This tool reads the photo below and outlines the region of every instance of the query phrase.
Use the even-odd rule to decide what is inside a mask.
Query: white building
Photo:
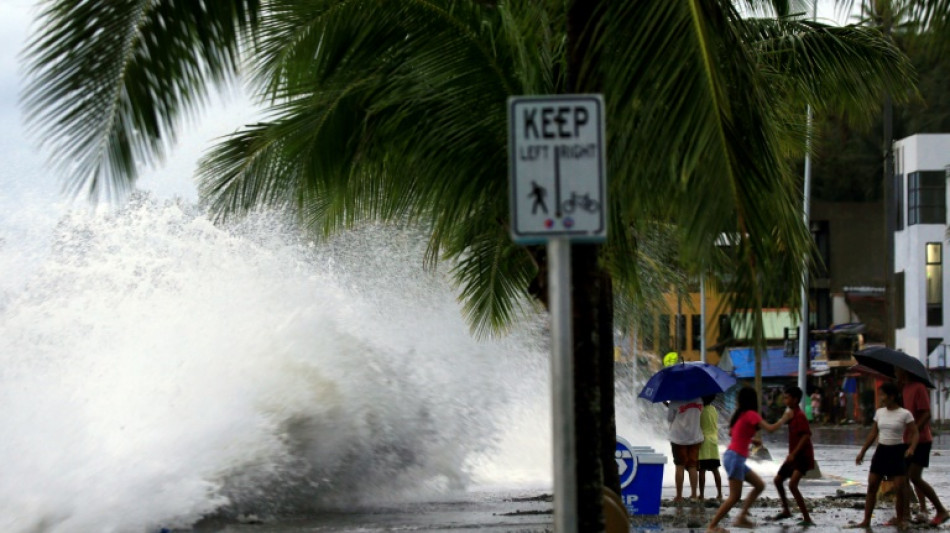
[[[944,267],[950,258],[947,233],[950,192],[947,182],[950,177],[950,134],[918,134],[894,142],[896,223],[894,239],[895,291],[895,347],[918,358],[927,366],[929,354],[946,344],[950,344],[950,319],[945,311],[945,302],[950,302],[950,283],[944,281],[948,273]],[[945,377],[945,371],[939,370],[932,375],[939,389],[932,394],[934,418],[947,419],[947,392],[940,379]]]

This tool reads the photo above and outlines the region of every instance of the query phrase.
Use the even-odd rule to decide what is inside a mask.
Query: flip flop
[[[941,516],[939,515],[935,516],[929,523],[929,525],[936,527],[950,520],[950,515],[946,514]]]
[[[792,517],[791,513],[787,512],[781,512],[773,516],[767,517],[766,520],[771,521],[776,521],[790,518]]]

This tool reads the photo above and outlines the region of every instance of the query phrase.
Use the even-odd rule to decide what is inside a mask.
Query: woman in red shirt
[[[717,525],[721,520],[740,500],[744,481],[750,483],[753,488],[747,497],[733,525],[742,528],[752,528],[756,525],[748,519],[748,512],[751,506],[764,489],[764,484],[761,478],[746,465],[751,443],[761,446],[761,440],[754,436],[760,428],[773,433],[787,421],[787,414],[773,425],[762,419],[758,411],[758,398],[754,389],[745,387],[738,392],[737,406],[730,423],[731,443],[721,459],[729,479],[729,496],[722,504],[707,527],[708,533],[723,533],[728,531]]]

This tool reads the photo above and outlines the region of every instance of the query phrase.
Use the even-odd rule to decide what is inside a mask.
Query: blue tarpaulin
[[[791,377],[797,375],[799,361],[798,357],[786,357],[784,347],[770,347],[763,353],[762,364],[762,378],[777,377]],[[755,378],[755,362],[753,348],[729,348],[726,355],[730,358],[737,378]]]
[[[853,377],[846,377],[843,381],[842,388],[843,392],[848,393],[857,393],[857,380]]]

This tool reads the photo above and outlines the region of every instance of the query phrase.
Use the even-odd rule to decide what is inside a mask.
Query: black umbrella
[[[894,367],[900,367],[906,371],[929,388],[936,388],[930,380],[927,369],[921,361],[901,351],[881,346],[873,346],[854,352],[854,356],[858,363],[884,375],[894,377]]]

